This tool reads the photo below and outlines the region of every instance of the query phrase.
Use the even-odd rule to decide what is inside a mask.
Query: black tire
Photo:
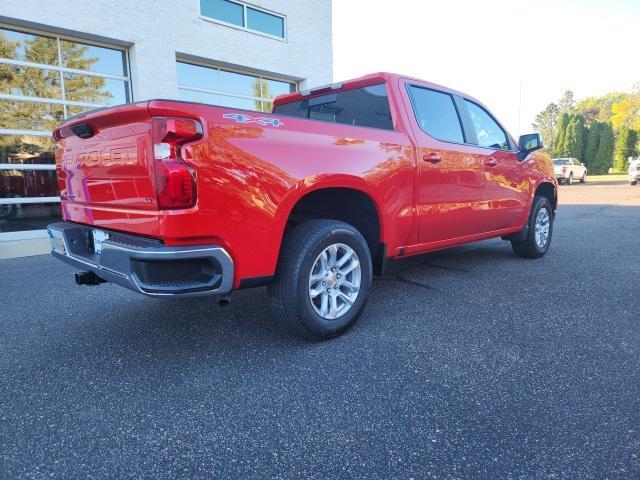
[[[552,205],[547,197],[537,195],[534,199],[528,222],[528,232],[525,241],[511,241],[513,251],[516,256],[523,258],[540,258],[547,252],[552,238],[553,228],[553,222],[554,218]],[[535,240],[535,220],[538,213],[541,208],[547,209],[549,216],[549,232],[546,243],[543,247],[539,247]]]
[[[580,180],[581,185],[582,184],[585,184],[587,179],[587,175],[586,172],[585,172]]]
[[[268,288],[272,309],[277,321],[295,335],[308,340],[322,340],[339,336],[352,326],[365,306],[372,280],[372,264],[370,252],[367,243],[358,230],[344,222],[332,220],[311,220],[298,225],[285,236],[281,249],[275,279]],[[324,249],[335,243],[342,243],[352,248],[358,257],[361,270],[361,282],[359,291],[355,301],[349,310],[342,316],[336,319],[327,320],[316,313],[309,297],[309,276],[317,258]]]
[[[637,185],[638,182],[636,181],[630,181],[630,185],[633,186]]]
[[[568,185],[572,185],[573,183],[573,175],[574,174],[570,173],[569,177],[566,179],[565,184]]]

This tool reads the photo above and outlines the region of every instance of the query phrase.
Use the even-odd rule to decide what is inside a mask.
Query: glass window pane
[[[245,75],[237,73],[225,71],[220,71],[220,88],[222,93],[233,93],[242,95],[260,97],[260,83],[259,79],[253,76]]]
[[[17,204],[3,204],[0,199],[0,233],[33,230],[45,229],[48,224],[59,221],[61,217],[60,210],[60,203],[51,203],[33,204],[29,203]],[[13,176],[4,171],[0,170],[0,198],[13,185],[43,182],[47,184],[55,183],[55,171],[26,171],[20,172],[14,171],[17,175]]]
[[[271,99],[279,95],[284,94],[291,93],[295,91],[295,85],[290,83],[266,79],[262,79],[262,97],[267,99]]]
[[[261,103],[261,109],[260,111],[264,112],[271,113],[273,109],[273,103],[272,101],[264,100]]]
[[[52,197],[58,197],[56,174],[55,169],[51,170],[15,169],[0,169],[0,198]]]
[[[4,29],[0,29],[0,57],[23,61],[52,65],[58,65],[58,58],[57,43],[55,38],[30,34]]]
[[[61,44],[62,58],[64,67],[113,75],[126,76],[127,74],[125,55],[123,51],[62,40]]]
[[[218,94],[200,92],[184,89],[178,89],[178,99],[180,100],[198,103],[209,104],[217,105],[220,104],[220,95]]]
[[[57,71],[40,69],[39,68],[23,67],[5,64],[0,64],[0,93],[10,94],[14,95],[61,99],[60,75]]]
[[[6,198],[16,199],[26,197],[58,197],[56,174],[55,170],[32,170],[0,169],[0,232],[29,230],[45,228],[47,224],[60,218],[59,204],[3,204],[1,199]],[[41,164],[54,165],[54,142],[52,137],[20,136],[0,136],[0,163],[24,164]]]
[[[234,108],[259,111],[261,110],[261,103],[259,100],[255,100],[233,97],[222,95],[220,105],[227,107]]]
[[[53,165],[55,163],[54,154],[54,142],[53,137],[32,136],[0,135],[0,163],[25,164],[49,164]]]
[[[506,150],[510,149],[506,134],[493,118],[481,107],[472,102],[465,100],[465,104],[469,113],[477,138],[477,144],[482,147]]]
[[[83,107],[71,105],[67,105],[67,118],[69,118],[86,112],[90,111],[94,109],[93,107]]]
[[[218,79],[218,69],[210,68],[179,62],[177,62],[177,74],[178,84],[182,86],[187,86],[218,91],[219,86]]]
[[[451,95],[420,87],[411,86],[410,91],[416,118],[419,124],[421,129],[434,138],[445,141],[463,143],[464,141],[461,125]]]
[[[121,80],[109,79],[101,77],[65,73],[65,92],[67,100],[107,105],[116,105],[123,104],[128,102],[127,82]]]
[[[201,15],[205,16],[239,26],[244,26],[243,13],[243,6],[239,4],[226,0],[200,0]]]
[[[5,100],[0,99],[0,128],[5,129],[33,130],[40,131],[52,131],[64,118],[63,109],[62,105],[36,102]]]
[[[278,37],[284,38],[284,18],[270,14],[262,11],[247,7],[247,28]]]

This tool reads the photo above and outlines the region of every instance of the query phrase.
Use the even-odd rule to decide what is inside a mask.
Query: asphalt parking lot
[[[561,204],[550,252],[541,260],[517,260],[506,241],[494,240],[405,262],[374,283],[372,297],[359,323],[345,336],[327,343],[304,343],[282,334],[271,320],[264,288],[239,292],[229,307],[221,308],[207,300],[162,301],[144,298],[116,286],[76,287],[70,268],[46,256],[0,261],[0,478],[276,478],[283,479],[388,478],[587,479],[640,478],[640,188],[623,185],[575,185],[561,188]]]

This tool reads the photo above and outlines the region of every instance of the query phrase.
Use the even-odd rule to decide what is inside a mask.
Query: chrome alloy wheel
[[[544,248],[548,240],[549,235],[550,223],[550,216],[548,210],[545,208],[541,208],[538,212],[536,216],[535,225],[535,242],[539,248]]]
[[[356,300],[361,286],[361,268],[359,259],[355,251],[347,245],[340,243],[329,246],[320,253],[316,259],[310,273],[308,290],[311,303],[316,313],[324,319],[331,320],[339,318],[346,314],[352,307]]]

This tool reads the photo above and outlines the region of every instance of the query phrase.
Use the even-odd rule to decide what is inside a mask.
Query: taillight
[[[154,117],[152,137],[153,141],[155,184],[159,208],[166,209],[188,208],[194,206],[197,199],[195,171],[181,160],[181,148],[183,144],[201,138],[203,134],[202,125],[197,120],[184,118]]]

